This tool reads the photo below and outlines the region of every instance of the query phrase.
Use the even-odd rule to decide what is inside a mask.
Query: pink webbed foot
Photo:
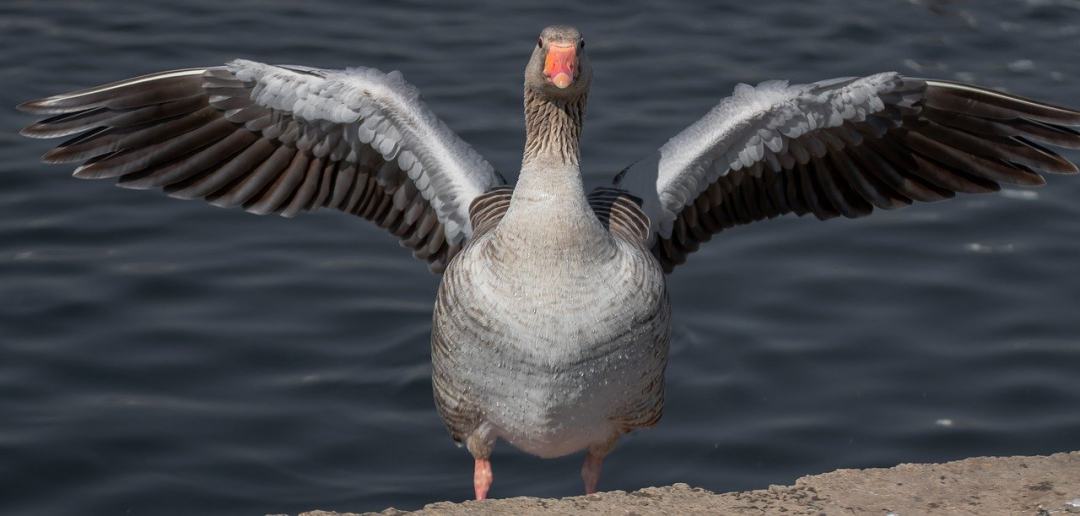
[[[493,477],[490,460],[488,459],[476,459],[474,466],[474,482],[475,500],[485,500],[493,480]]]
[[[586,456],[581,472],[586,494],[591,494],[596,493],[602,467],[603,457],[594,454],[590,452]]]

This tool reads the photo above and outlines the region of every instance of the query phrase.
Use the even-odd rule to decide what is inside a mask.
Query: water
[[[335,212],[290,219],[264,218],[73,179],[66,169],[36,163],[48,145],[14,134],[31,118],[3,109],[0,117],[0,514],[257,514],[311,509],[374,510],[470,497],[472,458],[450,442],[431,404],[428,354],[431,305],[438,280],[379,230]],[[627,437],[605,465],[602,489],[632,489],[681,481],[719,491],[755,488],[837,468],[1080,449],[1080,177],[1051,177],[1047,187],[925,205],[853,221],[776,220],[730,231],[714,239],[671,277],[674,328],[666,413],[659,427]],[[740,83],[780,78],[802,81],[894,69],[913,75],[969,80],[1064,104],[1080,105],[1080,1],[872,2],[669,2],[661,12],[628,1],[609,7],[548,1],[459,6],[441,2],[372,3],[204,2],[5,2],[0,8],[0,105],[157,70],[220,63],[235,57],[332,67],[358,64],[404,71],[437,113],[510,177],[516,174],[522,139],[521,70],[540,27],[566,21],[584,29],[595,72],[584,143],[584,163],[596,183],[697,118]],[[578,494],[579,456],[545,462],[502,446],[494,455],[494,496]]]

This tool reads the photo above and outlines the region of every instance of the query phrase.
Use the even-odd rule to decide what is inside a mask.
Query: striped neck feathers
[[[578,165],[580,160],[580,139],[587,95],[583,93],[579,97],[564,98],[551,98],[526,85],[524,97],[526,136],[523,164],[539,160],[548,160],[556,164]]]

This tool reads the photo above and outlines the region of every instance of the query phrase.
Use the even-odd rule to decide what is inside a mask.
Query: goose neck
[[[552,165],[570,165],[576,167],[580,160],[580,139],[587,95],[568,98],[552,98],[527,86],[524,97],[526,136],[526,141],[523,159],[523,168],[531,162],[546,162]]]

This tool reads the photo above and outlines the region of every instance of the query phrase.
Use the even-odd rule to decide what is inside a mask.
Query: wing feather
[[[374,69],[356,68],[339,71],[277,66],[236,59],[225,66],[162,72],[24,103],[19,109],[49,117],[25,128],[21,134],[37,138],[72,137],[43,156],[48,163],[81,163],[74,175],[88,179],[115,179],[120,186],[139,189],[160,188],[171,196],[186,199],[201,198],[221,207],[239,207],[256,214],[278,213],[288,217],[323,206],[362,216],[387,229],[439,271],[472,233],[468,209],[472,200],[502,181],[491,165],[459,138],[423,104],[416,89],[396,73],[384,74]]]
[[[648,241],[657,257],[669,271],[716,231],[788,213],[811,214],[822,220],[842,215],[852,219],[870,214],[874,208],[893,209],[916,201],[931,202],[954,197],[956,193],[982,193],[1000,190],[1000,184],[1035,186],[1044,184],[1043,173],[1077,173],[1077,165],[1043,145],[1080,149],[1080,111],[960,83],[906,78],[891,72],[860,78],[842,78],[802,86],[772,81],[753,86],[741,85],[704,117],[667,142],[654,156],[629,167],[616,178],[616,185],[642,201],[640,209],[650,217]]]

